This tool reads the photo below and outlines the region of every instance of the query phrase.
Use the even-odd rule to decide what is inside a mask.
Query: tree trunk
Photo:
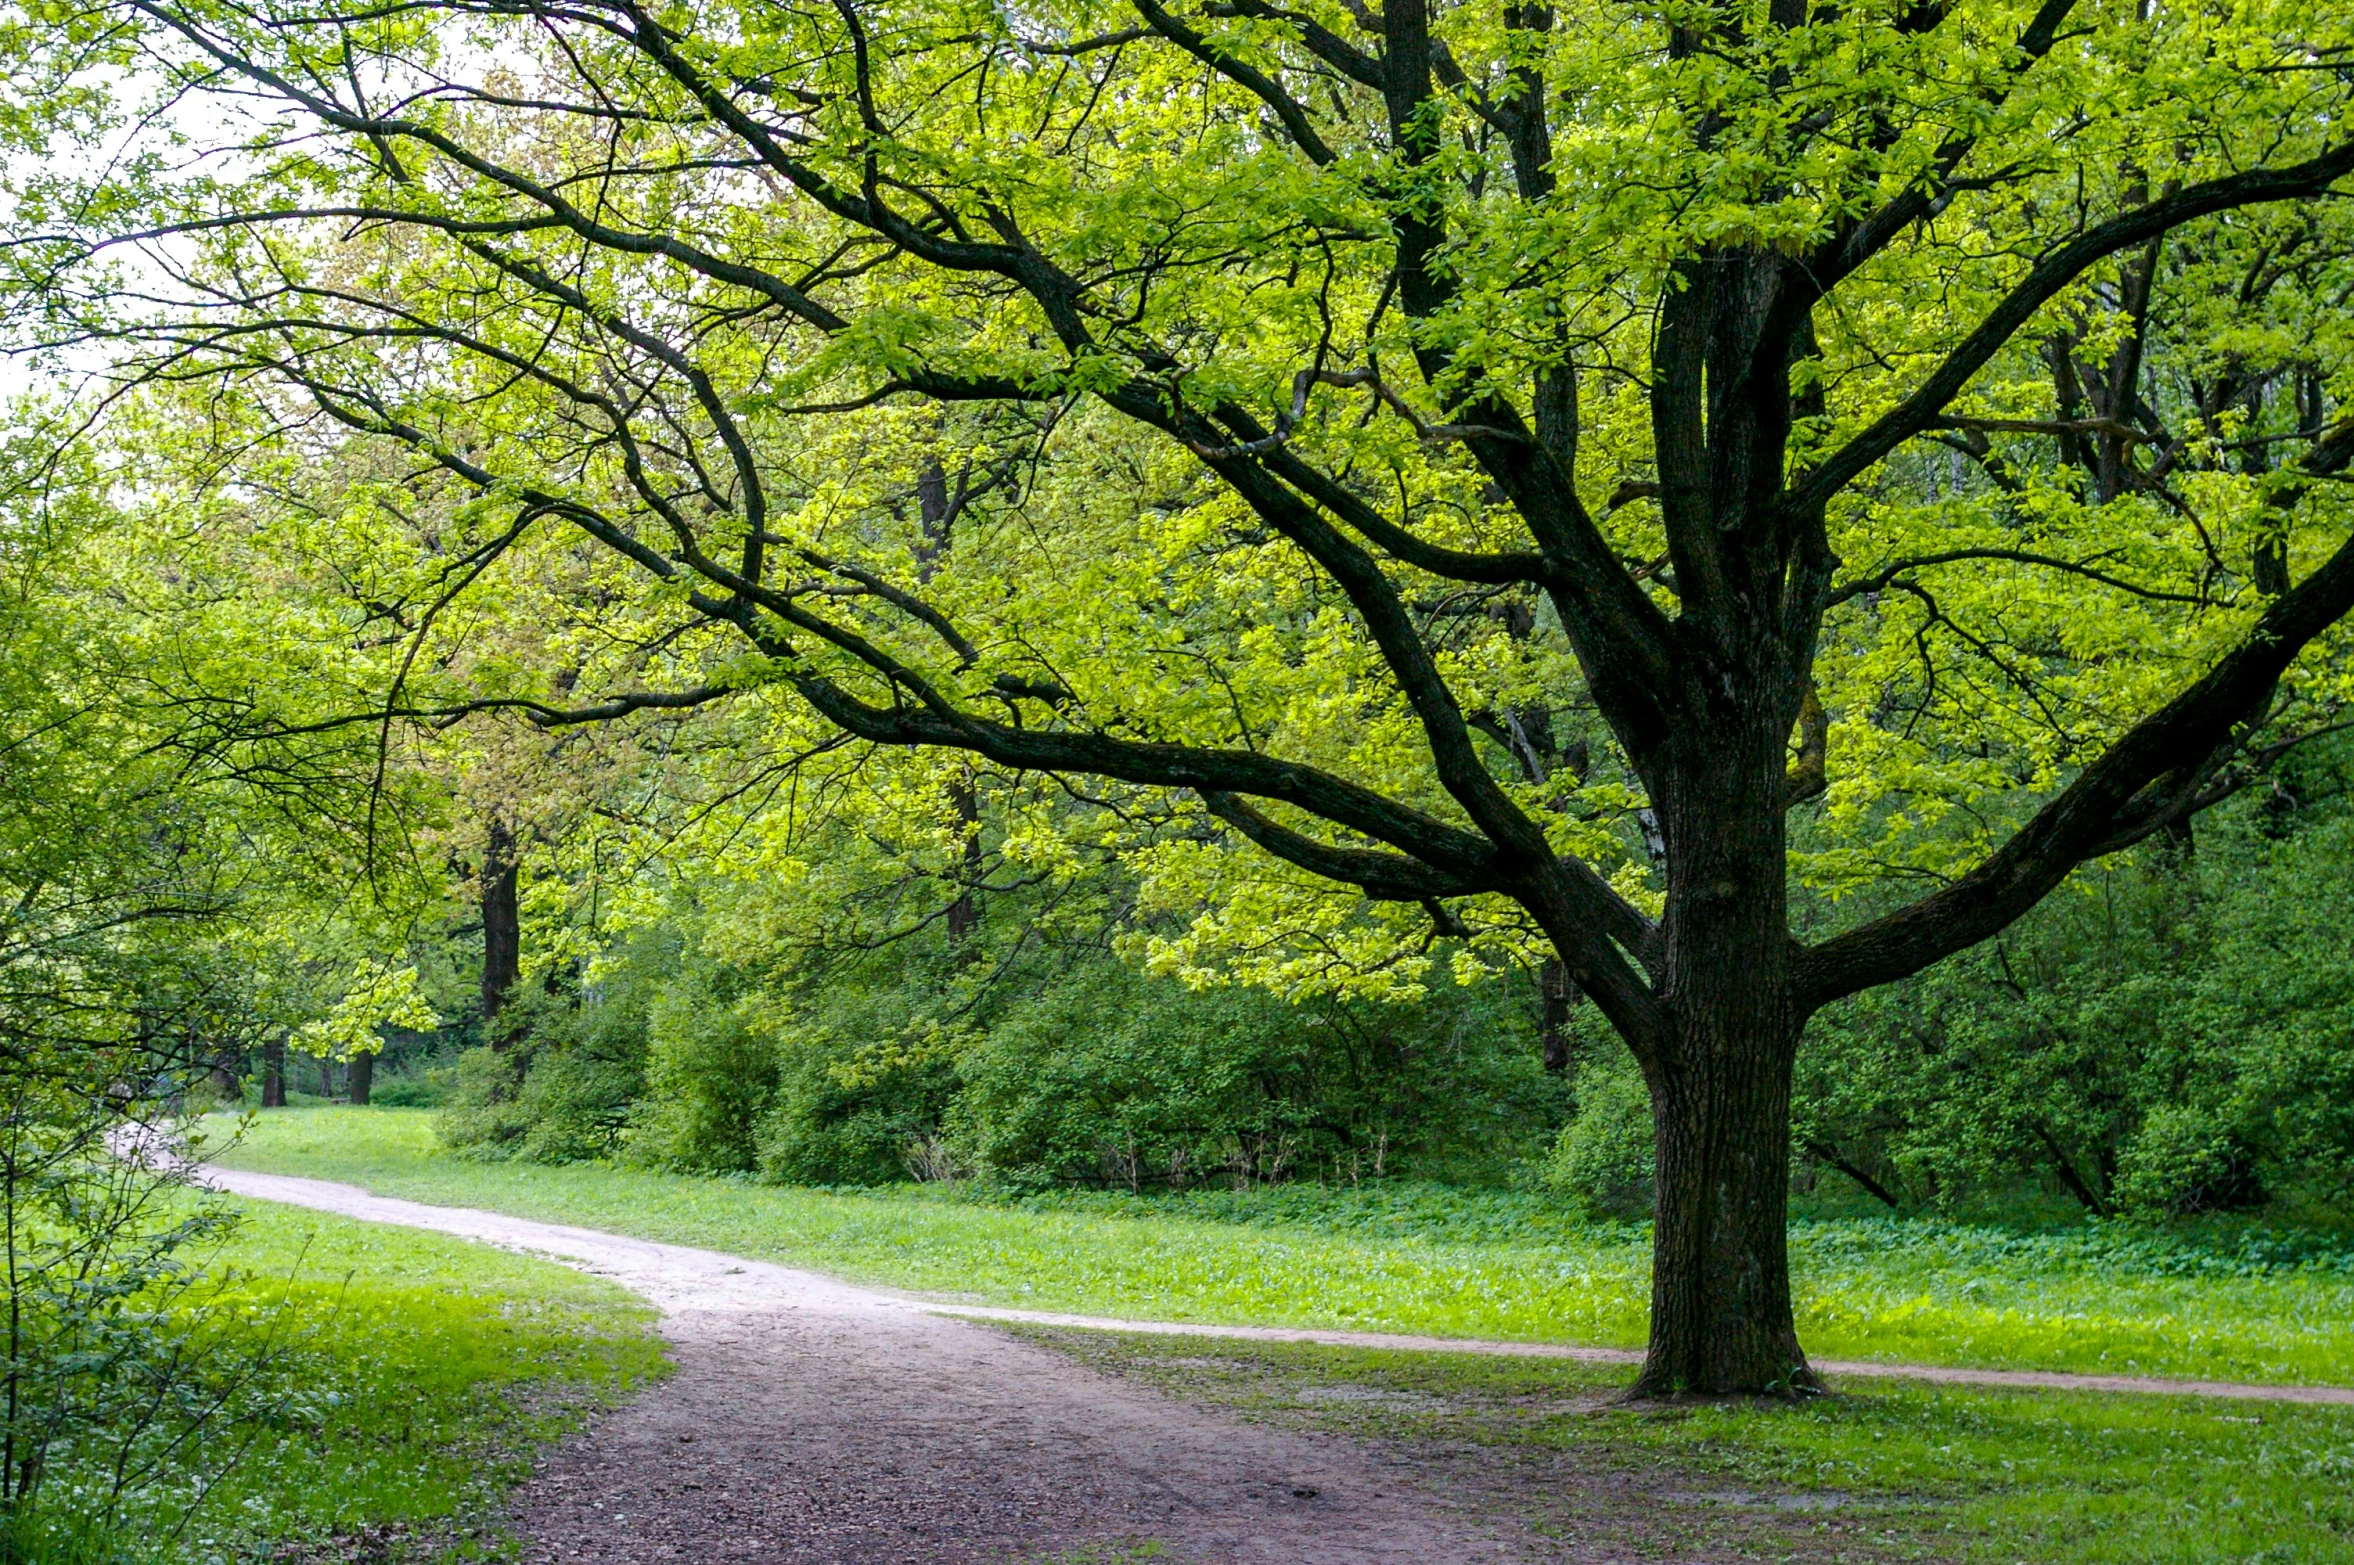
[[[1660,929],[1663,998],[1670,1022],[1645,1065],[1653,1104],[1656,1162],[1652,1321],[1648,1356],[1635,1394],[1785,1392],[1814,1385],[1795,1332],[1786,1245],[1792,1071],[1801,1022],[1792,1005],[1783,820],[1789,721],[1761,723],[1749,714],[1777,704],[1760,700],[1674,761],[1659,809],[1667,853],[1668,896]]]
[[[1556,956],[1543,961],[1538,969],[1542,1013],[1540,1032],[1543,1067],[1550,1072],[1565,1072],[1570,1062],[1572,1050],[1569,1023],[1577,992],[1564,963]]]
[[[1717,1049],[1718,1071],[1669,1075],[1654,1091],[1656,1183],[1651,1332],[1648,1352],[1635,1394],[1656,1396],[1688,1391],[1715,1394],[1810,1388],[1814,1383],[1795,1333],[1786,1243],[1789,1148],[1789,1049],[1772,1038]]]
[[[970,945],[971,937],[977,932],[980,916],[973,885],[980,879],[982,860],[977,795],[969,770],[962,780],[951,786],[950,797],[962,840],[959,871],[964,884],[946,911],[946,934],[960,962],[977,954]]]
[[[489,824],[480,879],[480,890],[484,940],[484,954],[480,993],[484,1040],[494,1051],[503,1048],[508,1040],[494,1024],[518,978],[520,950],[517,866],[514,837],[504,821],[494,816]]]
[[[261,1093],[261,1108],[283,1108],[285,1104],[285,1047],[283,1041],[272,1041],[263,1047],[263,1079]]]
[[[323,1056],[318,1061],[319,1096],[324,1099],[332,1099],[335,1095],[333,1061]]]
[[[367,1106],[370,1100],[374,1055],[366,1052],[353,1054],[348,1066],[349,1101],[355,1106]]]

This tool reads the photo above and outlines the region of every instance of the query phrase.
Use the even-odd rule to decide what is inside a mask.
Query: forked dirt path
[[[1613,1350],[1326,1331],[1155,1323],[926,1303],[755,1260],[487,1212],[376,1197],[350,1184],[211,1168],[208,1182],[237,1194],[441,1232],[550,1257],[617,1282],[661,1308],[678,1371],[556,1452],[518,1494],[513,1519],[531,1565],[898,1565],[1001,1565],[1089,1547],[1111,1560],[1129,1540],[1163,1543],[1172,1565],[1371,1565],[1542,1560],[1594,1565],[1633,1557],[1598,1539],[1543,1538],[1467,1489],[1434,1490],[1431,1474],[1361,1443],[1261,1428],[1156,1396],[974,1323],[975,1318],[1189,1335],[1611,1360],[1636,1357]],[[1897,1374],[1950,1382],[2354,1404],[2354,1388],[2270,1386],[1818,1362],[1831,1374]]]
[[[212,1169],[209,1182],[237,1194],[452,1234],[548,1256],[616,1281],[661,1307],[677,1373],[555,1452],[516,1495],[511,1522],[532,1565],[985,1565],[1045,1559],[1092,1546],[1085,1559],[1115,1561],[1129,1542],[1160,1542],[1167,1565],[1428,1565],[1623,1558],[1540,1541],[1522,1522],[1431,1491],[1354,1442],[1273,1430],[1201,1411],[1120,1383],[1055,1353],[899,1299],[767,1263],[484,1212],[386,1199],[331,1182]]]

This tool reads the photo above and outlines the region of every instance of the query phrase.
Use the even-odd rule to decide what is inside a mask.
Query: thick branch
[[[2305,581],[2273,601],[2245,641],[2190,688],[2127,732],[1980,866],[1946,888],[1901,910],[1805,951],[1796,969],[1795,986],[1803,1010],[1902,977],[1989,937],[2034,906],[2076,866],[2109,847],[2120,830],[2142,821],[2152,786],[2180,776],[2193,786],[2202,768],[2234,741],[2235,731],[2261,717],[2282,675],[2307,644],[2354,608],[2354,542],[2348,542]]]
[[[1175,18],[1156,0],[1132,0],[1138,12],[1155,32],[1232,82],[1251,92],[1273,112],[1291,139],[1310,160],[1320,166],[1332,164],[1336,156],[1313,127],[1303,106],[1268,76]]]
[[[1328,844],[1278,824],[1233,794],[1211,791],[1200,795],[1211,813],[1268,853],[1325,878],[1360,887],[1375,900],[1410,901],[1467,895],[1496,887],[1480,885],[1440,871],[1420,861],[1395,854]]]

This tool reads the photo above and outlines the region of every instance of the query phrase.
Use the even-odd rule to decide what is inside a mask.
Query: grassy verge
[[[272,1114],[231,1160],[240,1166],[343,1180],[392,1196],[488,1208],[809,1266],[849,1278],[973,1301],[1159,1319],[1325,1326],[1633,1346],[1644,1336],[1646,1247],[1641,1229],[1573,1224],[1512,1198],[1308,1190],[1167,1200],[1094,1197],[1004,1205],[957,1198],[931,1187],[843,1194],[583,1165],[555,1167],[464,1162],[438,1152],[425,1111],[320,1109]],[[1823,1222],[1793,1232],[1803,1339],[1819,1357],[2319,1383],[2354,1381],[2354,1268],[2344,1256],[2197,1251],[2102,1233],[2023,1236],[1921,1223]]]
[[[487,1513],[527,1473],[533,1451],[665,1369],[648,1308],[621,1289],[570,1269],[432,1235],[254,1202],[243,1225],[205,1266],[224,1290],[217,1303],[243,1311],[282,1353],[256,1416],[218,1430],[214,1442],[242,1445],[244,1453],[175,1538],[141,1540],[175,1565],[267,1558],[274,1561],[469,1559],[498,1554]]]
[[[1997,1565],[2336,1565],[2354,1558],[2354,1412],[2341,1407],[2293,1407],[1876,1383],[1805,1404],[1695,1403],[1638,1410],[1611,1400],[1620,1377],[1589,1364],[1016,1328],[1093,1365],[1187,1398],[1289,1426],[1341,1431],[1407,1447],[1407,1461],[1427,1465],[1447,1446],[1476,1453],[1454,1463],[1555,1531],[1673,1552],[1805,1560],[1955,1559]]]

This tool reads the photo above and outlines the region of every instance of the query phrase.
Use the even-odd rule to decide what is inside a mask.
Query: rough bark
[[[494,1025],[519,976],[520,942],[516,845],[510,828],[496,816],[489,825],[479,883],[484,940],[484,955],[480,989],[481,1013],[486,1042],[495,1050],[505,1047],[505,1034]]]
[[[1745,1027],[1721,1034],[1697,1029],[1683,1039],[1697,1059],[1713,1062],[1713,1069],[1689,1063],[1664,1073],[1653,1093],[1657,1168],[1651,1330],[1647,1357],[1634,1394],[1658,1396],[1686,1392],[1715,1394],[1811,1388],[1815,1383],[1795,1333],[1786,1242],[1791,1040],[1786,1033]]]
[[[1728,706],[1715,743],[1696,738],[1674,746],[1665,761],[1660,809],[1668,850],[1668,894],[1661,930],[1662,996],[1670,1019],[1645,1063],[1653,1106],[1656,1163],[1652,1319],[1648,1354],[1636,1394],[1724,1393],[1809,1387],[1813,1382],[1795,1332],[1786,1244],[1792,1066],[1803,1019],[1792,1003],[1783,822],[1785,720],[1759,722],[1755,713],[1777,705],[1770,689]]]
[[[375,1055],[362,1052],[354,1054],[349,1063],[347,1073],[349,1101],[355,1106],[368,1106],[370,1099]]]

